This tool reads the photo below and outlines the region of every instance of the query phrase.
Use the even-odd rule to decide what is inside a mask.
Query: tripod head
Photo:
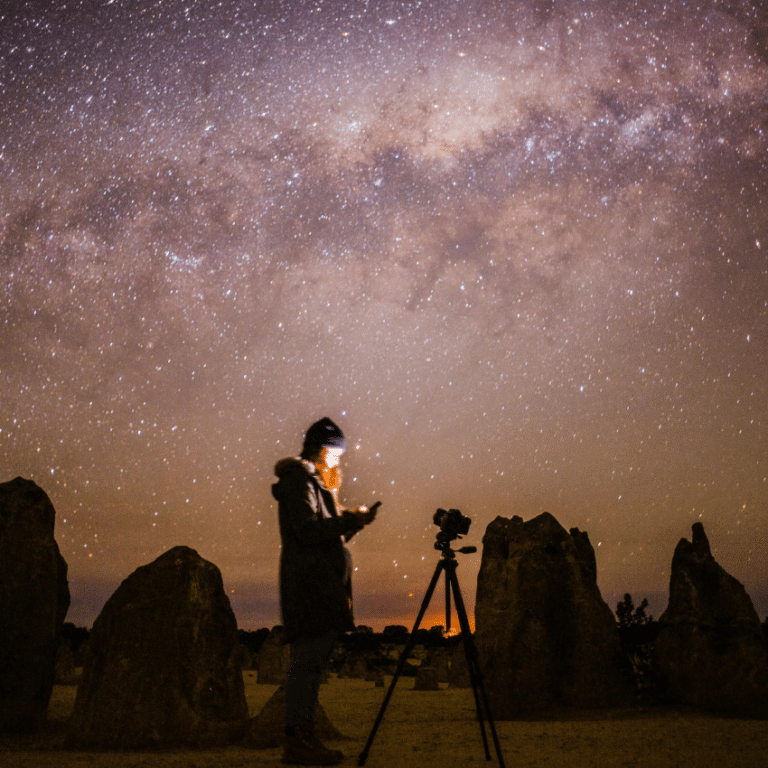
[[[457,509],[451,509],[447,511],[443,509],[438,509],[433,516],[433,522],[440,527],[434,546],[436,550],[441,551],[443,559],[455,559],[455,551],[465,554],[477,552],[477,548],[473,546],[465,546],[455,550],[450,546],[451,542],[467,534],[472,520]]]

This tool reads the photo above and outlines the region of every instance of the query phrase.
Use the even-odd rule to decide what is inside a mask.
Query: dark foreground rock
[[[620,705],[630,700],[629,684],[620,671],[621,648],[612,611],[602,599],[597,585],[595,555],[587,535],[575,528],[568,532],[548,512],[526,522],[516,516],[511,519],[497,517],[486,530],[476,598],[476,642],[493,716],[499,719],[509,719],[521,713],[544,710],[554,706],[588,708]]]
[[[46,493],[32,481],[19,477],[0,485],[0,731],[10,732],[33,731],[39,727],[45,716],[54,683],[57,651],[62,628],[70,600],[67,578],[67,567],[54,538],[55,510]]]
[[[655,658],[658,669],[666,683],[666,696],[672,700],[708,710],[737,715],[768,716],[768,655],[761,625],[750,598],[741,583],[725,571],[714,559],[702,523],[695,523],[692,528],[692,541],[680,539],[672,560],[669,604],[659,621],[661,628],[655,644]]]
[[[244,735],[248,714],[240,665],[236,620],[223,588],[220,570],[188,547],[175,547],[148,565],[140,567],[123,582],[104,607],[92,629],[89,654],[78,691],[71,722],[72,741],[74,746],[125,749],[174,746],[204,747],[224,744]]]

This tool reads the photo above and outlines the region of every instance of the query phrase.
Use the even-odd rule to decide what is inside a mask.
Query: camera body
[[[433,516],[433,521],[440,529],[438,536],[439,541],[449,542],[468,533],[472,521],[469,517],[465,516],[457,509],[443,510],[445,509],[438,509]]]

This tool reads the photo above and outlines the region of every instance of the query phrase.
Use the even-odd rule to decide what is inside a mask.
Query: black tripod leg
[[[463,601],[458,584],[458,580],[454,567],[448,576],[448,580],[454,591],[454,600],[461,630],[466,659],[475,701],[477,719],[480,727],[481,736],[487,761],[491,758],[484,722],[483,711],[478,690],[478,667],[475,649],[471,642],[471,633]]]
[[[436,568],[422,603],[420,610],[406,645],[400,657],[396,671],[385,697],[366,744],[358,759],[358,766],[364,766],[373,741],[395,687],[396,683],[404,668],[408,656],[415,643],[415,634],[428,607],[441,572],[444,568],[444,561],[440,560]]]
[[[453,588],[455,604],[465,648],[465,655],[468,663],[482,739],[487,759],[491,760],[483,719],[482,710],[484,707],[500,767],[505,768],[502,752],[489,706],[483,680],[483,676],[479,664],[479,656],[471,632],[465,607],[459,585],[455,567],[447,571],[447,576]],[[483,700],[481,708],[480,696]]]
[[[447,575],[447,571],[446,569],[445,590],[445,618],[446,616],[445,625],[445,634],[449,633],[451,629],[451,582]]]

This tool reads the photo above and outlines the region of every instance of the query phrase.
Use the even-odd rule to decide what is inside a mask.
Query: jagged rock
[[[250,719],[245,737],[243,741],[243,746],[253,749],[270,749],[282,746],[284,738],[285,718],[285,694],[283,686],[280,686],[264,706],[258,715]],[[331,722],[320,703],[318,702],[313,723],[316,735],[322,740],[338,740],[347,738],[339,732]]]
[[[263,684],[280,685],[284,683],[290,660],[290,646],[285,642],[283,628],[277,625],[271,631],[269,635],[262,645],[258,652],[256,665],[258,669],[258,683]]]
[[[54,538],[55,510],[46,493],[32,481],[19,477],[0,485],[0,731],[16,732],[36,730],[44,719],[54,684],[56,658],[60,635],[70,600],[66,565]]]
[[[414,690],[425,691],[435,691],[440,690],[438,682],[437,670],[432,667],[422,665],[417,670],[414,686]]]
[[[247,724],[248,712],[240,666],[236,620],[224,590],[219,569],[187,547],[175,547],[130,575],[107,602],[93,626],[89,642],[90,648],[71,719],[72,746],[126,749],[184,746],[201,747],[225,744],[243,735]]]
[[[733,714],[768,715],[768,653],[760,622],[752,603],[742,584],[724,570],[714,559],[702,524],[697,522],[692,526],[692,541],[681,539],[674,552],[671,570],[669,604],[659,620],[661,627],[654,649],[657,667],[667,682],[666,694],[670,699],[705,709]]]
[[[539,711],[554,706],[579,707],[613,706],[628,701],[630,686],[620,670],[620,644],[613,612],[602,599],[597,585],[595,556],[587,534],[575,528],[568,533],[550,513],[544,513],[526,522],[516,515],[510,520],[498,516],[486,530],[476,598],[476,643],[493,716],[505,720],[525,711]]]

